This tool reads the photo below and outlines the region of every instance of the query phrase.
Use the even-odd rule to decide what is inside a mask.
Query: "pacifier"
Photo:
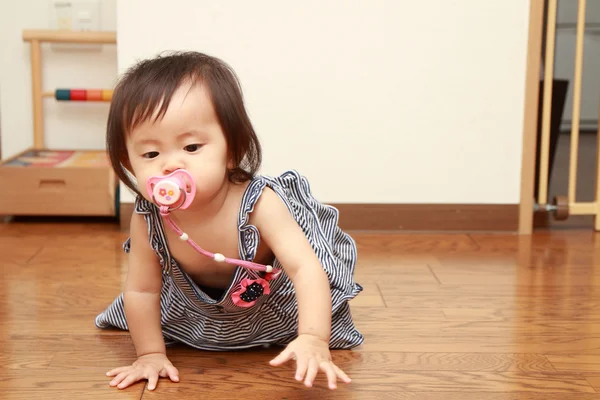
[[[196,191],[193,179],[189,172],[183,169],[179,169],[165,176],[155,176],[148,179],[146,185],[147,193],[158,206],[163,206],[167,207],[172,211],[180,208],[185,209],[191,204],[194,198]]]

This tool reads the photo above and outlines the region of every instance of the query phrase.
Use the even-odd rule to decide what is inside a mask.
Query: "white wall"
[[[0,41],[2,54],[0,64],[0,94],[1,140],[2,157],[7,158],[20,152],[33,144],[30,47],[21,37],[22,29],[46,29],[50,27],[50,10],[48,0],[20,0],[16,2],[0,1]],[[49,44],[43,44],[43,90],[52,92],[56,87],[75,88],[112,88],[117,76],[116,45],[101,46],[100,51],[92,52],[53,50]],[[44,102],[46,143],[49,148],[62,148],[101,149],[105,148],[105,130],[108,107],[108,103],[78,103],[58,102],[48,97]],[[101,0],[101,30],[116,30],[116,0]]]
[[[203,0],[131,0],[118,2],[119,71],[123,70],[136,60],[166,50],[194,49],[221,57],[232,65],[242,80],[249,111],[264,146],[263,174],[278,174],[291,167],[308,176],[317,198],[329,202],[418,203],[519,203],[520,172],[529,5],[527,1],[435,0],[424,1],[404,0],[356,1],[341,0],[292,2],[271,0],[228,3]]]

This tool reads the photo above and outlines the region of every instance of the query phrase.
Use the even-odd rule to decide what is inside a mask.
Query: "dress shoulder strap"
[[[139,194],[134,201],[134,212],[143,216],[147,224],[148,230],[148,237],[150,245],[159,258],[160,264],[164,272],[167,273],[171,270],[171,257],[169,252],[163,223],[158,207],[141,196]],[[124,251],[128,253],[130,250],[130,237],[123,244]]]

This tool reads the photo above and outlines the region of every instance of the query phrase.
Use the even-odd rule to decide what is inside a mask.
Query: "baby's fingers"
[[[305,382],[305,386],[310,387],[312,387],[317,374],[319,369],[319,364],[317,360],[313,358],[310,358],[307,372]]]
[[[140,376],[137,374],[133,372],[126,376],[126,378],[116,386],[120,389],[123,389],[129,386],[140,379]]]
[[[297,366],[296,371],[296,380],[299,381],[305,380],[304,379],[308,366],[308,361],[303,357],[299,357],[296,362]]]
[[[337,375],[333,364],[328,362],[322,362],[320,367],[322,371],[326,374],[330,389],[336,389],[337,387],[336,380],[337,382]]]
[[[174,382],[178,382],[179,380],[179,373],[176,367],[175,367],[171,365],[167,365],[161,370],[159,375],[163,378],[168,377]]]
[[[294,357],[294,353],[287,348],[286,348],[276,357],[269,362],[273,366],[279,366],[285,363],[290,360]]]
[[[335,371],[338,377],[339,378],[346,383],[350,383],[351,381],[350,377],[345,373],[338,367],[334,364],[332,364]]]
[[[179,382],[179,373],[176,367],[172,366],[169,366],[165,368],[169,377],[173,382]]]
[[[115,376],[131,368],[131,366],[127,366],[123,367],[119,367],[109,371],[105,374],[108,376]]]
[[[149,375],[148,380],[148,390],[153,390],[156,388],[159,376],[155,373],[153,372]]]
[[[126,371],[121,371],[113,378],[109,384],[111,386],[115,386],[122,382],[128,375],[128,372]]]

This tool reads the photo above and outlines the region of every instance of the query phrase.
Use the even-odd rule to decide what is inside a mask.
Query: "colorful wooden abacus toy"
[[[61,88],[56,90],[53,92],[47,92],[43,93],[43,97],[53,97],[59,101],[91,101],[110,102],[112,99],[113,90],[107,89],[67,89]]]

